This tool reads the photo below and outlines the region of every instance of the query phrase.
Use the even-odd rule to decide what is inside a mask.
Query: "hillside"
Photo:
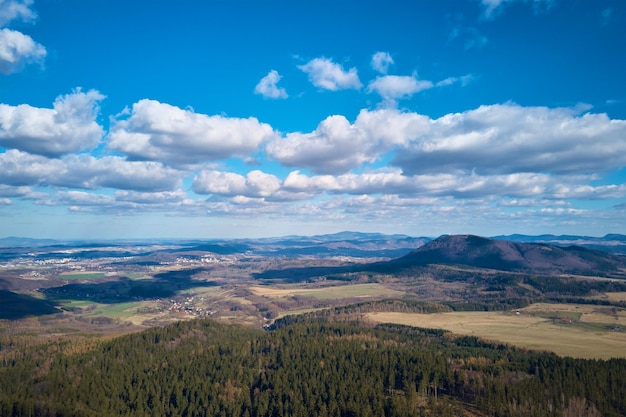
[[[313,318],[300,318],[268,332],[205,320],[182,322],[108,340],[56,341],[25,347],[22,340],[0,335],[0,415],[7,416],[156,416],[433,416],[598,416],[621,416],[626,410],[626,399],[620,390],[626,382],[626,360],[591,361],[560,358],[550,353],[530,352],[480,340],[471,336],[455,337],[436,329],[418,329],[390,324],[373,327]]]
[[[622,278],[626,278],[626,257],[576,246],[563,247],[539,243],[526,243],[487,238],[471,235],[446,235],[434,240],[404,256],[390,262],[389,264],[405,267],[422,266],[434,264],[459,265],[507,271],[549,275],[568,274]]]

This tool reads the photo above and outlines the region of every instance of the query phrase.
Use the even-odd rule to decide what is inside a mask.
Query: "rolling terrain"
[[[549,407],[555,416],[586,415],[624,415],[626,404],[615,386],[623,386],[626,375],[612,370],[626,368],[626,256],[590,248],[459,235],[425,238],[348,232],[334,235],[257,240],[161,242],[75,243],[46,241],[39,245],[0,248],[0,384],[0,415],[378,415],[543,416]],[[570,375],[586,375],[582,384]],[[360,381],[361,395],[352,381]]]

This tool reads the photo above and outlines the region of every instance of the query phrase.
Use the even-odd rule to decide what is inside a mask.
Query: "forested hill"
[[[446,235],[436,239],[400,258],[391,261],[389,265],[408,267],[432,264],[462,265],[500,270],[551,275],[556,274],[598,275],[620,278],[626,278],[626,257],[609,253],[575,246],[563,247],[538,243],[529,243],[515,242],[469,235]]]
[[[626,415],[626,397],[622,393],[626,382],[626,360],[592,361],[561,358],[553,354],[527,352],[481,341],[473,337],[454,338],[439,330],[418,329],[393,325],[373,327],[316,320],[303,320],[268,332],[198,320],[148,330],[109,341],[58,342],[26,347],[7,336],[0,337],[0,416],[108,416],[117,415],[150,416],[374,416],[619,416]]]

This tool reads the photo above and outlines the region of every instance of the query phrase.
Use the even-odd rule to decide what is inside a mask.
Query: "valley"
[[[620,252],[458,235],[430,239],[372,234],[344,233],[313,237],[292,237],[260,241],[72,243],[50,243],[0,247],[0,415],[84,416],[133,415],[213,415],[234,416],[311,415],[462,416],[620,416],[626,412],[626,401],[620,391],[626,381],[626,257]]]
[[[43,340],[52,337],[90,337],[94,335],[118,335],[188,319],[203,318],[261,328],[271,327],[276,318],[366,304],[374,306],[385,300],[413,303],[431,303],[438,306],[437,312],[425,315],[388,311],[350,314],[364,319],[446,329],[458,334],[468,334],[528,348],[549,350],[563,355],[586,358],[606,358],[624,355],[626,344],[626,282],[622,255],[582,249],[584,257],[555,246],[522,246],[528,243],[459,236],[443,237],[432,242],[426,238],[362,234],[345,234],[314,237],[291,237],[269,241],[223,242],[167,242],[111,245],[95,244],[12,247],[1,249],[4,257],[0,270],[0,335],[36,334]],[[552,258],[558,253],[558,266],[550,270],[536,249]],[[507,323],[511,319],[528,321],[527,325]]]

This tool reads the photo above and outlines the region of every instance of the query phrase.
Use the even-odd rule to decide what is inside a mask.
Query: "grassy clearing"
[[[105,276],[105,273],[101,272],[87,272],[73,273],[69,272],[71,273],[64,273],[60,274],[60,278],[67,280],[85,280],[101,278]]]
[[[543,318],[537,315],[504,313],[500,312],[458,312],[431,314],[401,313],[370,313],[366,316],[371,320],[377,322],[395,323],[413,326],[445,329],[460,335],[471,335],[530,349],[552,351],[562,356],[569,356],[581,358],[607,359],[613,357],[626,357],[626,332],[605,331],[603,327],[586,323],[581,326],[574,325]]]
[[[309,288],[296,285],[290,285],[266,287],[262,286],[253,286],[248,288],[257,295],[273,298],[280,298],[296,296],[297,295],[311,297],[324,300],[334,300],[346,298],[392,297],[398,297],[404,295],[404,293],[389,289],[377,283],[342,285],[319,288]]]
[[[142,273],[127,273],[123,275],[132,280],[138,280],[151,279],[154,278],[150,275]]]
[[[89,312],[86,316],[103,316],[111,318],[126,318],[136,314],[137,308],[144,304],[141,302],[124,302],[126,303],[108,304],[100,304],[93,310]]]

